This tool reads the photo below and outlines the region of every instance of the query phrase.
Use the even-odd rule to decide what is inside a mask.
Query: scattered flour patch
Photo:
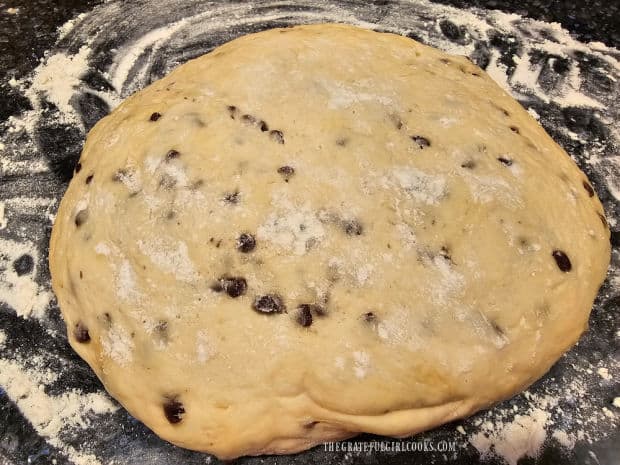
[[[401,188],[411,197],[420,202],[428,204],[435,204],[445,196],[446,192],[446,179],[442,176],[428,174],[415,168],[408,166],[402,166],[394,169],[391,174],[391,179]]]
[[[197,332],[196,339],[196,356],[199,363],[204,363],[216,355],[217,352],[213,345],[212,341],[208,334],[206,330],[202,330]]]
[[[304,255],[313,247],[319,244],[325,236],[325,228],[314,212],[307,206],[300,208],[290,208],[271,213],[263,224],[257,228],[257,239],[267,241],[277,246],[290,251],[297,255]]]
[[[356,378],[362,379],[366,377],[370,364],[370,357],[368,353],[364,351],[353,351],[353,360],[354,364],[353,368]]]
[[[465,287],[465,278],[450,264],[449,260],[439,255],[432,258],[432,263],[438,273],[438,279],[432,280],[429,294],[432,301],[439,304],[445,304]]]
[[[103,334],[101,337],[101,342],[104,354],[106,355],[120,365],[125,366],[131,362],[133,358],[132,352],[134,345],[129,333],[123,328],[118,325],[113,325],[108,332]]]
[[[572,450],[576,442],[576,438],[572,435],[568,434],[562,430],[557,430],[553,432],[551,437],[559,443],[563,447],[568,450]]]
[[[194,265],[189,255],[187,244],[181,240],[177,242],[160,239],[153,239],[148,241],[139,240],[137,244],[140,251],[151,260],[152,263],[159,267],[162,271],[174,275],[176,279],[188,282],[193,281],[197,277]]]
[[[81,124],[80,119],[70,102],[76,88],[80,87],[80,77],[89,70],[88,58],[91,51],[88,46],[82,46],[76,55],[67,55],[63,53],[58,53],[50,56],[40,65],[36,69],[30,88],[26,91],[26,95],[37,109],[39,106],[37,94],[43,92],[49,101],[57,106],[62,116],[70,123]]]
[[[118,268],[116,279],[117,294],[122,299],[132,301],[138,300],[142,295],[137,288],[135,273],[131,264],[128,260],[122,260]]]
[[[38,260],[38,252],[32,244],[4,239],[0,239],[0,248],[3,252],[0,256],[0,269],[5,270],[0,273],[0,295],[3,301],[16,311],[18,316],[24,318],[34,317],[39,319],[44,317],[45,312],[52,297],[51,293],[46,286],[41,286],[32,278],[36,271],[36,264]],[[35,269],[31,272],[20,276],[13,267],[13,262],[24,254],[31,255],[35,264]]]
[[[110,248],[107,243],[103,242],[100,242],[96,244],[95,249],[95,253],[106,256],[109,256],[112,252]]]
[[[5,215],[5,204],[4,202],[0,202],[0,230],[4,230],[7,226],[7,219]]]
[[[79,453],[72,447],[64,444],[60,439],[62,434],[71,430],[87,428],[91,423],[90,415],[101,415],[114,412],[119,408],[106,395],[100,392],[84,393],[78,390],[74,389],[57,396],[45,394],[45,386],[57,380],[57,375],[45,368],[43,359],[37,365],[37,369],[25,369],[18,361],[0,359],[0,384],[38,433],[52,445],[67,453],[75,463],[90,464],[94,465],[99,463],[93,455]]]
[[[483,459],[494,455],[502,458],[510,465],[516,465],[521,458],[526,457],[537,458],[547,437],[546,429],[550,416],[549,412],[537,408],[530,411],[528,415],[516,415],[513,421],[508,423],[498,423],[486,422],[482,424],[482,431],[470,436],[469,441],[480,453]]]

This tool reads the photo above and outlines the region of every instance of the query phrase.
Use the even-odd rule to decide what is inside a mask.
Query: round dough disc
[[[113,397],[160,436],[181,446],[229,458],[247,454],[288,453],[362,432],[402,437],[462,417],[516,393],[540,377],[581,335],[610,258],[609,233],[600,203],[584,174],[532,117],[481,70],[465,58],[446,54],[403,37],[341,25],[317,25],[267,31],[242,37],[180,67],[127,100],[90,132],[76,173],[59,208],[51,242],[50,258],[53,283],[74,350],[90,364]]]

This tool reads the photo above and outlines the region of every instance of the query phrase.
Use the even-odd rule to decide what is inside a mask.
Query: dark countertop
[[[12,116],[20,117],[33,108],[21,87],[9,84],[9,78],[24,79],[32,72],[46,52],[55,48],[76,52],[81,43],[79,35],[70,36],[57,45],[59,27],[68,20],[103,3],[99,0],[19,0],[0,2],[0,138],[10,149],[23,143],[24,151],[19,156],[26,160],[44,159],[52,168],[50,172],[24,177],[0,172],[0,201],[20,196],[60,197],[71,175],[83,141],[83,129],[72,123],[38,122],[29,142],[28,134],[15,136],[10,130]],[[576,398],[559,400],[562,410],[554,409],[553,413],[569,419],[554,418],[558,424],[579,416],[578,411],[587,408],[610,408],[616,419],[600,423],[589,423],[584,429],[595,437],[592,441],[578,440],[574,448],[564,448],[548,440],[537,458],[524,458],[519,464],[620,464],[619,409],[612,406],[611,401],[620,394],[617,378],[600,382],[595,368],[604,363],[617,363],[620,356],[620,334],[617,319],[620,303],[620,290],[608,281],[600,293],[590,323],[590,329],[578,346],[556,364],[548,375],[530,389],[539,399],[550,393],[564,392],[557,386],[593,367],[595,382],[585,387],[586,394],[574,393]],[[617,142],[612,138],[608,125],[618,127],[618,110],[611,107],[604,112],[575,106],[560,107],[529,95],[519,100],[540,115],[543,126],[576,160],[593,182],[610,220],[617,270],[620,241],[620,204],[607,186],[609,177],[620,174],[611,164],[591,164],[593,156],[612,159],[618,152]],[[19,317],[9,302],[0,302],[0,328],[10,334],[3,347],[0,343],[0,358],[24,359],[50,353],[50,367],[60,373],[60,378],[45,389],[48,395],[57,395],[75,387],[86,393],[101,391],[101,385],[88,366],[72,352],[63,333],[64,327],[54,301],[50,305],[46,322]],[[90,425],[74,437],[63,438],[64,443],[96,455],[102,464],[134,465],[150,462],[157,464],[182,463],[189,465],[209,462],[206,455],[182,450],[164,443],[120,408],[101,422]],[[620,46],[620,2],[540,0],[434,0],[439,3],[465,8],[469,7],[494,8],[548,22],[559,22],[580,42],[599,41],[611,47]],[[335,463],[448,463],[467,464],[480,462],[479,451],[465,443],[454,429],[462,423],[469,431],[477,421],[497,420],[514,407],[520,412],[536,404],[521,396],[504,403],[490,417],[482,413],[464,423],[458,422],[415,437],[416,441],[458,441],[460,445],[455,456],[449,453],[401,452],[375,454],[326,452],[319,448],[293,456],[239,459],[236,463],[320,464]],[[6,392],[0,388],[0,464],[72,464],[66,451],[41,437]],[[9,265],[26,273],[36,270],[35,280],[46,286],[49,280],[45,255],[51,225],[38,210],[21,214],[12,221],[19,228],[0,230],[0,237],[37,244],[40,260],[34,266],[25,259]],[[618,96],[618,86],[609,77],[609,66],[583,51],[573,56],[584,76],[584,93],[611,101]],[[476,60],[482,67],[491,55],[490,50],[497,50],[511,73],[510,56],[516,52],[509,37],[496,36],[494,43],[477,48]],[[339,1],[352,11],[368,9],[369,17],[381,20],[389,14],[392,2],[379,0],[368,2]],[[95,99],[78,101],[82,123],[88,128],[107,111],[107,103]],[[105,69],[108,51],[121,40],[116,37],[91,44],[93,49],[102,53],[94,59],[98,69]],[[90,88],[105,91],[111,86],[102,75],[94,73],[82,79]],[[448,23],[443,23],[442,33],[457,42],[464,39]],[[163,56],[173,62],[192,57],[193,49]],[[216,44],[248,29],[232,27],[232,31],[213,39]],[[53,116],[57,110],[52,103],[43,101],[43,113]],[[148,1],[134,0],[125,5],[141,5],[148,17]],[[554,66],[555,73],[562,74],[565,64],[560,57]],[[0,285],[4,271],[3,252],[0,244]],[[154,78],[165,71],[165,65],[151,70]],[[358,440],[372,441],[384,439],[363,434]],[[557,78],[539,77],[542,87]],[[175,11],[171,2],[171,16],[183,17],[184,11]],[[488,457],[483,463],[502,463],[498,458]],[[8,8],[19,8],[18,14],[7,14]],[[260,28],[280,24],[276,22],[256,26]],[[600,429],[604,434],[596,437],[594,429]],[[414,26],[411,36],[419,39]]]

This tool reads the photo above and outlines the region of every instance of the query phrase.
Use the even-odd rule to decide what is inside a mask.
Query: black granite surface
[[[20,15],[0,14],[0,122],[29,108],[31,103],[7,83],[9,77],[22,78],[34,69],[43,55],[57,40],[57,27],[81,12],[89,11],[101,1],[51,0],[0,1],[0,11],[13,6],[20,9]],[[462,7],[469,6],[496,8],[547,21],[557,21],[582,41],[597,40],[614,47],[620,45],[620,2],[594,0],[580,1],[437,0],[438,2]],[[66,457],[39,437],[6,394],[0,391],[0,465],[5,461],[10,464],[70,464]],[[50,337],[37,321],[17,319],[2,302],[0,308],[0,327],[9,328],[24,339],[33,341],[34,348],[44,348],[72,364],[72,370],[63,374],[56,384],[49,387],[51,392],[79,386],[85,393],[101,389],[101,384],[86,364],[77,357],[66,343]],[[204,455],[158,444],[160,440],[122,410],[114,414],[115,421],[124,428],[122,436],[113,431],[100,431],[103,438],[99,443],[101,457],[118,456],[120,450],[132,465],[155,461],[153,457],[132,455],[133,451],[148,450],[148,444],[157,443],[158,450],[170,451],[170,461],[156,463],[203,463]],[[53,126],[39,128],[38,141],[54,169],[49,178],[41,179],[50,191],[60,191],[71,177],[82,139],[81,133],[69,125],[59,127],[55,122]],[[523,459],[520,464],[596,463],[611,465],[620,464],[620,435],[613,431],[609,438],[588,448],[578,446],[571,455],[553,445],[546,447],[538,459]],[[336,463],[345,460],[349,463],[381,463],[392,464],[427,463],[430,456],[420,453],[383,454],[379,457],[363,455],[347,457],[342,453],[326,454],[318,448],[307,453],[290,457],[269,457],[266,462],[279,464]],[[618,351],[618,347],[606,345],[606,341],[612,341],[614,328],[607,317],[619,314],[620,296],[608,300],[591,322],[591,331],[580,344],[580,350],[591,353],[594,358]],[[586,134],[590,137],[606,139],[609,129],[593,115],[582,110],[559,110],[553,114],[563,119],[572,130]],[[88,127],[106,112],[101,103],[84,101],[81,113]],[[457,462],[461,464],[478,463],[478,453],[471,448],[460,451]],[[24,189],[24,185],[2,178],[0,182],[0,195],[12,190]],[[433,441],[452,440],[454,436],[447,427],[434,431]],[[29,273],[33,268],[25,256],[12,264],[18,272]],[[563,138],[562,143],[572,154],[578,155],[584,149],[571,140]],[[6,351],[24,350],[16,340],[9,338],[6,344]],[[258,464],[262,459],[243,458],[235,462]],[[619,232],[614,230],[611,243],[620,247]],[[50,237],[49,229],[38,232],[43,243]],[[92,75],[89,85],[94,88],[104,84]],[[559,374],[563,369],[566,360],[553,368]],[[450,24],[442,27],[443,34],[450,35]],[[603,201],[608,193],[599,188],[598,193]],[[56,311],[56,326],[62,329],[62,323]],[[543,113],[539,103],[533,102],[532,107]],[[589,454],[590,449],[596,452],[596,462]],[[390,3],[378,0],[370,3],[377,5]],[[363,440],[380,439],[365,434]],[[589,177],[596,179],[598,173],[588,172]],[[44,270],[41,279],[49,279]],[[563,134],[552,134],[562,140]],[[484,62],[485,56],[482,51],[480,59]],[[500,462],[489,459],[488,464]],[[605,390],[601,396],[610,396]],[[77,444],[82,438],[74,438]]]

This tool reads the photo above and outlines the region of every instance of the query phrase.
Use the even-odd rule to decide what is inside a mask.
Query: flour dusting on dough
[[[1,174],[27,178],[33,192],[5,191],[0,206],[0,231],[3,235],[0,280],[0,297],[9,310],[22,320],[35,319],[57,340],[63,338],[49,320],[46,310],[52,300],[48,285],[40,281],[39,257],[43,257],[47,238],[41,235],[53,220],[58,195],[44,190],[52,169],[42,152],[54,152],[38,138],[39,130],[58,123],[69,123],[78,130],[80,142],[84,134],[77,98],[86,95],[98,97],[113,110],[121,99],[192,56],[204,52],[212,43],[244,32],[247,27],[258,28],[272,21],[291,23],[342,21],[366,27],[376,27],[402,34],[414,34],[427,43],[457,54],[473,55],[477,46],[488,46],[491,32],[518,41],[520,48],[512,60],[516,66],[513,72],[501,62],[501,54],[490,47],[488,73],[529,108],[530,113],[560,136],[566,136],[578,157],[596,174],[596,187],[608,195],[605,206],[611,228],[617,228],[617,203],[620,198],[620,158],[606,156],[605,147],[618,141],[617,127],[606,140],[594,138],[562,119],[562,112],[576,108],[596,110],[592,117],[611,127],[617,118],[613,112],[614,90],[596,95],[587,74],[580,72],[576,54],[581,53],[593,63],[599,87],[618,80],[618,52],[599,43],[582,44],[559,26],[494,11],[462,10],[422,1],[392,3],[387,16],[366,16],[361,9],[353,9],[341,4],[306,4],[308,11],[292,11],[276,2],[267,2],[259,12],[244,2],[216,5],[179,0],[172,2],[151,2],[148,13],[108,2],[60,27],[60,45],[49,52],[31,76],[13,76],[8,82],[11,90],[27,96],[33,108],[0,123]],[[569,451],[576,444],[593,444],[617,424],[618,398],[603,410],[595,394],[598,382],[610,382],[598,370],[617,380],[618,363],[605,359],[606,367],[594,366],[582,357],[572,368],[571,377],[554,383],[545,380],[534,389],[576,402],[580,408],[563,406],[574,415],[552,424],[559,407],[522,396],[464,422],[468,434],[488,433],[489,441],[478,442],[481,453],[499,456],[506,461],[518,459],[517,455],[536,455],[543,433]],[[27,361],[3,355],[0,364],[0,384],[37,431],[75,463],[81,465],[101,463],[90,451],[103,455],[106,444],[91,440],[93,424],[118,427],[117,418],[110,422],[105,414],[114,410],[75,390],[67,400],[82,405],[77,410],[72,407],[63,412],[62,401],[38,387],[53,382],[56,375],[47,369],[47,361],[36,360],[34,370],[26,369]],[[497,179],[477,179],[470,186],[482,203],[507,194]],[[406,338],[407,312],[401,317],[380,322],[376,330],[383,340]],[[559,58],[569,60],[568,74],[560,77],[551,89],[544,86],[544,75]],[[464,40],[457,44],[444,36],[438,25],[444,18],[465,29]],[[24,252],[32,253],[35,264],[33,273],[17,276],[11,264]],[[112,85],[110,90],[95,89],[81,77],[92,71]],[[137,444],[139,454],[155,450],[155,463],[174,460],[174,453]],[[606,299],[617,294],[620,284],[616,263],[612,265]],[[55,426],[67,420],[77,435],[90,438],[72,446],[70,437]],[[96,48],[112,32],[119,41],[115,50]],[[8,350],[18,336],[4,331],[4,349]],[[136,28],[122,31],[124,19],[137,17]],[[56,104],[58,111],[43,112],[42,98]],[[106,68],[91,62],[95,56],[103,56],[111,64]],[[345,94],[344,98],[334,100],[337,105],[349,105],[355,96]],[[79,149],[69,147],[72,135],[63,137],[68,153]],[[427,457],[431,463],[444,463],[438,454]],[[517,408],[523,418],[510,417],[507,412]],[[336,357],[334,364],[344,369],[344,358]],[[444,119],[441,124],[455,128],[457,123]],[[552,55],[533,63],[540,52]],[[94,418],[93,423],[83,420],[83,413]],[[411,247],[415,247],[415,235],[409,233]],[[520,444],[517,449],[506,446],[505,442]],[[74,368],[73,362],[64,362],[68,371]],[[19,14],[18,8],[10,8],[9,14]],[[103,247],[98,247],[97,253],[110,253]],[[512,435],[531,442],[513,441]],[[171,19],[182,10],[184,18]],[[122,461],[126,457],[115,457],[109,461]],[[480,417],[488,420],[475,425]],[[22,382],[26,388],[14,388]],[[378,101],[379,107],[389,101]]]

